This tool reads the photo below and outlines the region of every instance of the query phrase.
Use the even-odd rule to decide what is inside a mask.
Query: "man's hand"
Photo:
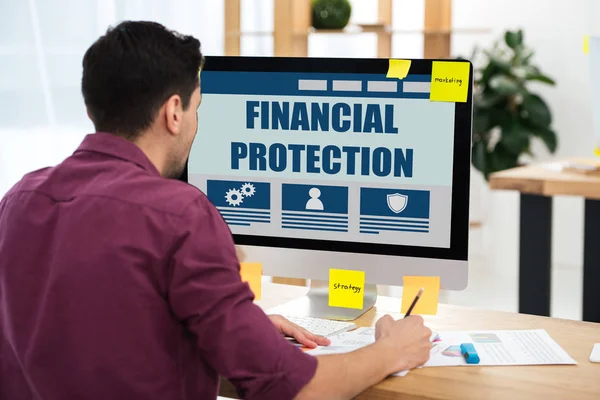
[[[280,315],[268,315],[269,318],[275,326],[277,330],[284,335],[292,337],[305,347],[310,348],[314,348],[319,345],[326,346],[330,344],[330,340],[324,337],[316,335],[293,323]]]
[[[423,364],[428,360],[432,345],[430,341],[431,331],[424,326],[422,317],[412,316],[395,322],[389,315],[381,318],[376,325],[376,343],[369,345],[349,353],[317,356],[318,362],[317,370],[313,378],[298,394],[297,400],[321,398],[349,399],[355,397],[367,388],[379,382],[387,376],[393,373],[414,368]]]
[[[378,320],[376,324],[376,342],[382,341],[386,343],[394,354],[394,360],[398,360],[393,365],[393,372],[412,369],[420,366],[427,362],[430,356],[430,351],[432,347],[430,340],[431,330],[424,326],[423,318],[419,316],[412,316],[396,321],[391,316],[387,315]]]

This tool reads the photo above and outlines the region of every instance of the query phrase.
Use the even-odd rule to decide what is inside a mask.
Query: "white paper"
[[[453,331],[439,332],[441,341],[434,344],[430,355],[430,359],[423,367],[455,366],[496,366],[519,365],[567,365],[576,363],[548,334],[544,329],[539,330],[493,331]],[[477,364],[467,364],[460,350],[461,343],[473,343],[481,362]]]
[[[328,346],[320,346],[315,349],[307,350],[306,353],[316,356],[320,355],[337,354],[341,354],[351,352],[374,343],[375,341],[375,328],[369,327],[362,327],[350,332],[346,332],[335,336],[329,337],[331,344]],[[402,371],[393,375],[398,376],[405,376],[410,371]]]
[[[369,345],[375,342],[375,329],[368,327],[362,327],[350,332],[341,333],[341,334],[329,337],[331,344],[328,346],[318,346],[316,349],[308,350],[305,352],[312,355],[337,354],[350,352]]]
[[[371,344],[375,342],[375,328],[367,327],[362,327],[355,330],[348,332],[342,333],[338,335],[330,337],[329,338],[331,342],[331,346],[338,346],[358,348],[366,346]]]
[[[593,347],[589,359],[590,362],[596,363],[600,363],[600,343],[596,343]]]
[[[335,346],[332,345],[328,346],[318,346],[317,348],[304,351],[308,354],[315,356],[334,354],[341,354],[351,352],[358,349],[358,348],[349,347],[345,346]]]
[[[436,340],[433,344],[429,361],[422,367],[463,366],[496,366],[519,365],[564,365],[576,363],[548,334],[544,329],[532,330],[452,331],[438,332]],[[375,342],[375,329],[362,327],[355,330],[330,337],[331,346],[321,346],[305,352],[314,356],[332,354],[341,354],[350,352],[369,345]],[[461,343],[472,343],[477,351],[480,358],[480,364],[467,364],[460,350]],[[393,376],[404,376],[410,371],[400,371]]]
[[[371,327],[362,327],[355,330],[337,335],[329,338],[331,342],[330,346],[321,346],[315,349],[306,352],[314,356],[329,354],[340,354],[350,352],[369,345],[375,343],[375,328]],[[392,374],[395,376],[404,376],[410,372],[406,370]],[[432,341],[438,338],[438,333],[433,331],[431,338]]]

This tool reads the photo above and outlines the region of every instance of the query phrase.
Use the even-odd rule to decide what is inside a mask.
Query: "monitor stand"
[[[374,306],[377,298],[377,288],[375,284],[365,284],[364,292],[363,308],[359,309],[335,307],[328,306],[328,282],[311,280],[309,291],[306,295],[283,304],[267,311],[271,313],[292,316],[304,316],[327,319],[345,321],[351,321],[358,318]]]

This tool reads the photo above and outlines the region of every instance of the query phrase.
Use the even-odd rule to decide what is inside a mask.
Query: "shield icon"
[[[406,207],[408,203],[408,196],[398,193],[392,194],[387,194],[387,203],[390,210],[397,214],[403,211]]]

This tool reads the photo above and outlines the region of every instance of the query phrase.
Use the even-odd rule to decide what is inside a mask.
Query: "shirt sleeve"
[[[198,346],[206,362],[235,386],[240,396],[247,399],[292,399],[314,376],[318,360],[306,354],[283,338],[263,311],[253,303],[254,297],[247,283],[242,281],[239,272],[239,264],[230,230],[216,209],[206,198],[202,197],[187,210],[184,217],[189,226],[175,252],[170,273],[169,302],[175,314],[196,336]]]

